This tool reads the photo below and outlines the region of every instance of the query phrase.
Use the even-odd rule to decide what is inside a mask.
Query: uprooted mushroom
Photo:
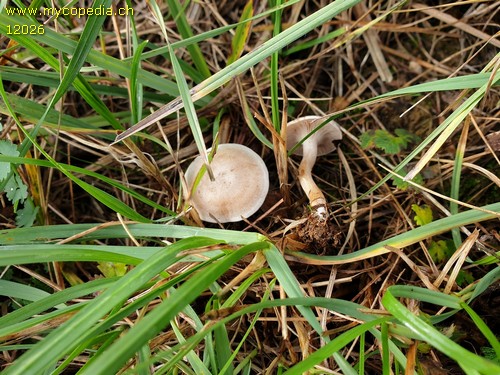
[[[312,116],[305,116],[289,122],[287,128],[287,149],[290,150],[307,136],[310,136],[295,150],[295,154],[302,155],[302,159],[299,166],[298,178],[302,188],[309,199],[310,205],[316,217],[320,220],[326,220],[328,216],[327,202],[323,193],[313,180],[312,173],[312,169],[316,161],[317,156],[328,154],[336,149],[334,142],[342,139],[342,133],[338,124],[332,120],[316,130],[316,128],[328,119],[326,117]]]

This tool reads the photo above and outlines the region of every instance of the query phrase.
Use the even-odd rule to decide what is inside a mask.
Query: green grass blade
[[[130,98],[132,117],[132,124],[142,118],[143,94],[142,85],[138,81],[137,76],[140,69],[140,64],[141,62],[140,57],[145,46],[146,46],[147,42],[142,42],[144,43],[139,44],[135,50],[132,62],[130,84]]]
[[[255,314],[247,328],[245,333],[228,361],[225,366],[221,369],[221,373],[231,368],[232,368],[232,373],[239,373],[238,368],[244,366],[245,361],[240,361],[236,368],[230,367],[238,354],[240,350],[245,343],[248,336],[253,331],[256,324],[258,322],[263,310],[259,308]],[[268,301],[270,297],[271,292],[275,284],[276,278],[269,283],[269,289],[266,289],[262,298],[261,301]],[[255,349],[248,357],[247,355],[247,360],[250,360],[253,355],[257,354],[257,351]],[[255,275],[259,276],[265,273],[256,273]],[[248,282],[248,287],[252,284]],[[243,282],[241,286],[243,287]],[[229,296],[232,297],[233,295]],[[246,290],[247,288],[244,288]]]
[[[5,280],[0,279],[0,295],[13,298],[17,298],[29,301],[36,301],[44,298],[51,295],[50,293],[34,287],[26,285],[11,281]]]
[[[41,333],[50,330],[51,326],[47,324],[43,324],[57,318],[62,317],[68,314],[73,314],[77,311],[82,309],[88,302],[80,302],[80,303],[67,306],[61,308],[57,310],[46,313],[42,315],[35,316],[23,321],[21,321],[12,325],[0,327],[0,337],[3,341],[9,338],[10,335],[15,335],[26,330],[34,329],[32,327],[37,327]]]
[[[0,245],[28,244],[39,243],[45,244],[50,241],[64,239],[81,233],[85,231],[91,231],[79,239],[81,241],[90,241],[100,239],[110,239],[129,238],[129,234],[125,230],[120,222],[113,225],[103,226],[99,223],[91,223],[89,224],[77,224],[40,226],[29,228],[18,228],[0,231]],[[208,228],[193,227],[181,225],[149,224],[129,224],[126,226],[129,233],[136,237],[158,238],[162,239],[168,237],[179,239],[199,236],[208,237],[229,243],[242,245],[264,240],[266,238],[258,233]]]
[[[61,82],[54,95],[47,106],[46,112],[42,116],[35,126],[31,133],[34,138],[43,122],[43,120],[47,114],[61,98],[78,75],[81,68],[85,62],[87,55],[92,48],[95,40],[106,17],[106,15],[98,16],[89,17],[86,23],[79,42],[72,54],[72,57],[67,68],[64,72]],[[93,7],[95,9],[101,6],[105,7],[109,7],[111,3],[111,0],[95,0]],[[23,143],[21,150],[21,156],[24,156],[26,152],[29,139],[28,137]]]
[[[178,261],[176,256],[179,251],[196,248],[203,246],[214,245],[216,241],[199,238],[184,239],[157,252],[157,256],[149,258],[124,276],[120,280],[98,296],[75,316],[50,333],[47,337],[22,356],[3,373],[8,374],[40,374],[75,347],[79,337],[83,336],[87,331],[105,315],[133,293],[136,289],[161,272],[170,265]]]
[[[111,246],[107,247],[96,245],[47,245],[39,244],[35,246],[31,245],[22,245],[4,246],[0,247],[0,266],[16,265],[57,261],[79,261],[83,262],[87,261],[98,262],[115,262],[135,265],[140,263],[142,258],[131,256],[126,253],[131,249],[126,246]],[[157,248],[152,249],[157,250]]]
[[[441,292],[413,286],[405,285],[396,285],[392,287],[391,292],[395,297],[402,298],[409,298],[428,303],[436,304],[437,305],[454,309],[461,309],[461,299],[456,296],[452,295],[445,294]]]
[[[360,336],[359,341],[359,351],[358,370],[358,374],[364,374],[365,372],[365,349],[366,333],[362,333]]]
[[[382,375],[388,375],[392,373],[391,368],[390,356],[389,345],[389,337],[388,326],[386,322],[381,322],[381,345],[382,367]]]
[[[171,44],[174,50],[191,45],[192,44],[207,40],[211,38],[214,38],[239,26],[247,23],[267,16],[281,9],[284,9],[303,0],[290,0],[278,7],[272,7],[259,14],[237,23],[224,26],[193,36],[189,38],[178,41]],[[146,52],[142,55],[141,59],[148,59],[163,54],[168,53],[168,46],[155,48],[154,50]]]
[[[350,8],[359,3],[359,0],[336,0],[309,16],[262,44],[258,49],[247,54],[234,63],[220,71],[193,89],[193,101],[195,101],[216,89],[237,75],[242,73],[259,62],[260,62],[274,53],[281,50],[295,40],[306,34],[315,28],[321,25],[340,13]]]
[[[72,54],[77,46],[77,42],[54,31],[49,28],[45,28],[45,34],[30,35],[28,39],[12,35],[15,40],[27,48],[34,46],[37,56],[46,61],[53,58],[49,48],[41,48],[36,42],[60,51],[67,54]],[[90,50],[87,56],[87,62],[100,68],[108,70],[121,76],[127,78],[131,78],[131,73],[130,62],[122,61],[97,51],[98,50]],[[164,93],[168,98],[172,98],[178,95],[177,85],[170,81],[153,73],[147,72],[141,69],[138,73],[138,79],[144,86],[156,89]],[[7,34],[7,27],[17,25],[26,25],[28,26],[33,24],[25,18],[17,16],[8,16],[5,14],[0,14],[0,34]]]
[[[481,278],[475,287],[473,292],[470,298],[470,300],[472,300],[485,291],[489,286],[494,284],[495,283],[499,280],[500,280],[500,267],[496,267],[490,271],[484,276]]]
[[[174,52],[169,42],[167,33],[163,23],[160,9],[154,0],[149,3],[155,15],[156,22],[158,23],[169,48],[168,49],[174,73],[177,83],[183,105],[192,133],[194,139],[201,157],[202,157],[207,168],[207,171],[213,180],[213,174],[210,167],[205,143],[194,105],[190,95],[188,86],[184,76],[184,73]]]
[[[128,194],[132,197],[160,211],[172,216],[176,216],[176,213],[168,209],[145,197],[115,180],[114,180],[103,175],[83,168],[62,163],[58,163],[60,167],[61,167],[68,171],[88,176],[102,181]],[[33,165],[44,167],[53,167],[52,163],[48,161],[30,158],[12,157],[0,155],[0,162],[6,162],[14,164]]]
[[[338,264],[354,262],[364,259],[377,256],[391,252],[390,246],[400,249],[426,239],[432,236],[447,232],[454,228],[495,218],[497,216],[491,213],[473,209],[458,214],[434,221],[429,224],[422,226],[367,247],[349,254],[334,256],[322,256],[298,252],[291,252],[290,255],[303,261],[310,264]],[[491,211],[500,213],[500,203],[495,203],[481,208]]]
[[[460,185],[463,162],[465,151],[466,146],[467,142],[466,142],[469,126],[466,119],[462,133],[458,146],[455,153],[455,161],[453,165],[453,169],[451,182],[450,193],[450,198],[451,198],[457,201],[460,199]],[[462,245],[462,241],[459,227],[452,229],[452,236],[454,244],[457,249]],[[458,203],[453,201],[449,201],[451,215],[456,215],[459,211]]]
[[[55,72],[41,71],[16,67],[0,66],[0,72],[4,80],[41,86],[49,88],[57,88],[59,84],[59,74]],[[88,83],[96,95],[107,95],[118,98],[129,98],[129,93],[127,88],[115,86],[121,83],[121,79],[109,77],[107,81],[115,85],[99,84],[99,78],[91,75],[86,75],[82,74],[81,77]],[[144,100],[152,102],[161,102],[165,99],[164,95],[146,91],[143,95]],[[38,106],[42,107],[42,105],[32,102],[30,100],[19,98],[19,100],[24,100]],[[95,127],[95,125],[85,123],[87,127]],[[66,123],[64,121],[61,127],[63,130]],[[70,86],[69,90],[75,90],[74,86]],[[101,126],[105,126],[109,125],[109,121]],[[113,113],[114,117],[120,114]],[[69,115],[62,115],[71,118]],[[11,98],[11,103],[15,100]],[[103,116],[106,120],[108,118]]]
[[[278,134],[280,133],[281,125],[281,120],[279,104],[279,88],[278,84],[279,68],[279,53],[282,52],[278,50],[272,53],[271,57],[270,76],[271,102],[272,112],[272,119],[273,125]],[[281,10],[277,10],[273,15],[273,37],[276,37],[281,31]],[[273,0],[271,4],[277,6],[281,5],[281,0]]]
[[[46,107],[27,99],[19,97],[15,95],[6,93],[7,102],[11,104],[12,109],[23,119],[35,122],[40,119]],[[66,114],[63,114],[55,110],[51,110],[44,120],[44,124],[49,126],[56,127],[58,126],[58,122],[62,122],[60,129],[67,129],[74,130],[74,128],[81,129],[93,129],[94,127],[81,120]],[[5,115],[10,115],[9,109],[4,101],[0,101],[0,112]],[[0,77],[0,78],[4,78],[2,72]]]
[[[150,339],[181,311],[184,307],[190,303],[196,298],[235,263],[244,256],[253,252],[265,249],[269,245],[264,242],[257,242],[243,247],[231,253],[225,257],[208,266],[205,271],[191,278],[176,290],[171,292],[170,297],[159,305],[135,325],[117,342],[109,348],[106,355],[101,357],[81,370],[81,374],[104,375],[114,373],[133,355],[138,348]]]
[[[55,371],[51,372],[51,375],[57,375],[63,372],[73,360],[80,353],[87,348],[98,346],[95,356],[97,356],[107,348],[121,333],[122,329],[116,329],[118,330],[104,334],[92,337],[86,340],[82,340],[81,344],[71,352],[57,368]],[[87,363],[93,360],[94,356],[87,361]]]
[[[238,23],[236,27],[235,34],[231,42],[232,49],[230,54],[227,60],[227,65],[229,65],[237,60],[242,54],[248,38],[250,32],[251,26],[251,22],[245,22],[252,18],[254,12],[253,5],[253,0],[248,0],[243,10]]]
[[[264,134],[261,131],[254,118],[247,101],[244,95],[240,95],[241,100],[241,104],[243,108],[245,121],[250,129],[254,135],[261,143],[265,145],[272,150],[274,149],[272,142],[268,140]]]
[[[0,79],[0,95],[9,111],[10,114],[16,123],[18,127],[24,134],[27,143],[22,142],[28,146],[30,141],[45,158],[72,181],[109,208],[119,213],[128,218],[142,222],[147,222],[151,220],[144,217],[134,210],[113,196],[89,184],[78,178],[71,173],[54,160],[36,141],[32,136],[32,133],[27,132],[17,117],[9,103],[3,86],[3,82]],[[43,120],[40,120],[40,125]]]
[[[203,362],[197,355],[194,351],[190,351],[186,356],[189,363],[193,369],[195,374],[209,374],[210,372],[207,366]],[[180,344],[186,343],[186,340],[177,326],[173,320],[170,325],[174,331],[176,336]],[[147,361],[145,366],[142,367],[146,370],[146,366],[150,364]],[[140,368],[140,364],[138,364],[138,372]],[[149,362],[152,362],[151,356]]]
[[[71,59],[67,68],[64,72],[63,77],[59,86],[47,107],[48,109],[53,107],[58,100],[62,97],[79,73],[83,65],[86,61],[88,53],[93,47],[93,45],[101,29],[101,27],[107,17],[106,15],[101,15],[99,16],[93,16],[88,18],[78,43],[72,55]],[[111,0],[95,0],[92,7],[93,9],[97,9],[101,7],[108,8],[111,4]]]
[[[453,359],[464,369],[475,369],[479,374],[492,375],[500,373],[500,366],[468,351],[441,333],[436,329],[422,320],[407,309],[395,298],[390,287],[382,298],[382,302],[385,308],[392,314],[402,323],[418,335],[422,341],[426,342],[448,356]]]
[[[480,87],[461,105],[449,116],[423,141],[401,162],[392,171],[399,174],[406,165],[428,146],[435,138],[436,140],[432,146],[427,150],[425,154],[405,177],[405,181],[411,180],[418,174],[428,161],[429,158],[435,154],[442,145],[476,106],[477,106],[490,86],[490,81],[491,75],[487,74],[488,78],[484,84]],[[359,199],[370,194],[376,190],[391,178],[391,174],[388,174],[380,181],[365,193],[358,198]],[[492,85],[496,85],[500,79],[500,73],[499,71],[491,82]],[[436,91],[433,88],[429,91]],[[401,89],[396,91],[403,92]],[[384,97],[380,95],[378,98]]]
[[[0,317],[0,327],[8,327],[55,307],[73,299],[82,297],[95,292],[105,289],[119,278],[104,278],[94,280],[68,288],[56,293],[47,295],[47,297],[39,299],[8,314]]]
[[[170,56],[175,76],[178,83],[180,95],[191,130],[200,155],[204,161],[204,163],[210,176],[213,176],[209,162],[208,155],[200,124],[199,123],[195,108],[183,73],[173,49],[170,48]]]
[[[186,339],[186,344],[179,344],[168,350],[161,352],[156,355],[156,361],[167,358],[168,362],[164,367],[169,370],[200,342],[218,327],[229,324],[232,321],[246,314],[254,314],[263,309],[285,306],[298,306],[310,308],[312,306],[316,306],[339,312],[339,313],[351,316],[362,321],[374,321],[378,319],[378,316],[367,314],[362,312],[362,306],[352,302],[337,299],[317,297],[310,298],[308,297],[302,297],[298,298],[287,298],[261,302],[250,305],[234,313],[229,316],[205,325],[201,331]]]
[[[231,345],[226,327],[227,326],[221,326],[214,329],[214,343],[216,351],[217,374],[222,375],[232,375],[234,368],[230,362],[232,356]],[[225,368],[224,364],[227,364],[227,368]]]
[[[122,125],[115,119],[107,107],[93,91],[91,87],[84,81],[80,75],[78,75],[67,85],[73,85],[79,92],[86,101],[90,105],[100,114],[116,129],[123,129]],[[58,60],[52,56],[48,50],[36,43],[32,36],[14,35],[11,38],[30,50],[59,73],[60,69]],[[37,125],[41,126],[47,114],[47,111],[52,111],[52,107],[48,105],[45,109],[45,113],[43,113],[36,120]],[[20,18],[19,22],[22,24],[30,25],[33,23],[26,22],[26,19]],[[12,17],[7,17],[7,22],[12,23]],[[4,26],[0,21],[0,33],[2,33],[2,27]],[[4,15],[0,14],[0,20]],[[24,155],[24,151],[20,154]],[[33,129],[38,131],[38,128]]]
[[[497,358],[500,358],[500,343],[495,335],[476,312],[466,303],[462,302],[461,306],[469,315],[476,326],[481,332],[488,341],[495,352]]]
[[[391,318],[381,318],[360,325],[348,330],[349,331],[343,333],[322,347],[313,352],[306,358],[285,372],[286,375],[301,375],[308,372],[316,365],[328,358],[334,353],[340,350],[348,344],[370,329],[385,322]]]
[[[291,43],[332,18],[338,14],[350,8],[360,2],[360,0],[336,0],[282,32],[261,45],[259,48],[243,56],[234,63],[226,67],[201,83],[191,90],[192,101],[194,102],[206,96],[226,83],[238,75],[270,56],[275,52],[279,51]],[[176,99],[116,137],[115,142],[118,142],[143,129],[155,122],[181,109],[184,105],[181,100]]]
[[[183,39],[189,38],[193,36],[193,33],[184,12],[183,8],[178,0],[167,0],[168,8],[172,15],[177,26],[179,32]],[[198,44],[194,43],[190,44],[186,47],[190,55],[193,62],[197,69],[204,79],[209,77],[211,74],[202,52]]]
[[[405,369],[407,365],[407,358],[405,354],[401,351],[400,347],[395,344],[392,340],[389,340],[388,343],[389,348],[396,361]],[[381,341],[382,339],[382,335],[380,331],[373,327],[370,331],[374,338]],[[396,328],[400,330],[401,326],[397,326],[393,323],[390,327],[391,332],[396,331]],[[415,371],[410,374],[415,374]],[[411,337],[410,335],[405,337]],[[407,333],[407,331],[404,332]]]
[[[269,265],[273,272],[276,276],[280,284],[283,288],[287,295],[291,298],[304,297],[304,292],[301,288],[299,283],[282,255],[274,245],[267,250],[263,252]],[[297,308],[317,333],[321,335],[323,331],[316,317],[310,308],[303,306],[297,306]],[[329,338],[325,338],[326,341]]]
[[[329,41],[346,33],[347,31],[346,27],[342,27],[338,29],[328,33],[325,35],[297,45],[286,50],[282,54],[283,56],[287,56],[297,52],[299,52],[305,49],[308,49],[316,45],[324,43]]]

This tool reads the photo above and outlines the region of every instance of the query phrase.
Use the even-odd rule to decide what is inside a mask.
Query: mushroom
[[[243,217],[248,217],[255,213],[262,205],[267,195],[269,188],[269,176],[267,168],[261,157],[248,147],[238,144],[227,143],[219,145],[211,163],[212,170],[214,175],[214,181],[210,180],[209,176],[205,173],[197,186],[193,189],[196,179],[203,164],[203,159],[199,156],[192,162],[185,173],[188,189],[187,195],[192,205],[196,210],[203,221],[215,223],[221,223],[241,221]]]
[[[299,168],[298,176],[300,184],[310,201],[310,205],[319,219],[326,220],[328,214],[325,196],[313,180],[312,175],[312,169],[316,161],[316,157],[324,155],[335,150],[334,140],[342,140],[342,133],[338,124],[334,121],[330,121],[323,126],[305,140],[300,147],[295,150],[295,153],[303,156]],[[287,134],[287,149],[289,150],[313,131],[319,125],[326,121],[326,117],[312,116],[304,116],[288,123],[286,130]]]

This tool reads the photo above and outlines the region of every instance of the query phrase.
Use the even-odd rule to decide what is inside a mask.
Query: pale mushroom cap
[[[342,133],[338,124],[334,121],[330,121],[308,138],[305,142],[313,142],[317,143],[317,155],[319,156],[327,154],[335,150],[336,148],[333,142],[342,139]],[[288,123],[286,131],[287,133],[287,148],[290,149],[323,122],[327,118],[318,116],[305,116],[292,121]],[[295,154],[303,155],[303,151],[302,145],[295,150]]]
[[[267,168],[261,157],[249,148],[239,144],[220,144],[211,164],[215,180],[211,181],[209,175],[205,173],[191,198],[191,202],[202,220],[214,223],[219,222],[223,223],[241,221],[243,217],[248,217],[255,213],[262,205],[267,195],[269,188],[269,176]],[[185,174],[189,190],[191,190],[200,169],[203,165],[203,159],[199,156],[190,164]]]

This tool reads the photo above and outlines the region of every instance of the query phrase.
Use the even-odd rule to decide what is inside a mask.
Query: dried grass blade
[[[207,151],[202,132],[188,86],[181,67],[172,47],[169,41],[165,26],[162,20],[161,12],[155,0],[151,0],[149,3],[155,17],[156,21],[159,25],[166,40],[174,73],[179,91],[182,105],[185,109],[185,113],[189,123],[198,151],[203,159],[209,175],[212,181],[214,178],[213,173],[210,165]]]
[[[491,82],[492,85],[496,84],[500,79],[500,73],[496,73],[491,76],[491,81],[481,87],[458,108],[418,147],[419,151],[424,147],[421,146],[427,143],[425,142],[430,142],[435,136],[439,135],[433,144],[404,178],[404,181],[410,181],[415,177],[434,156],[454,131],[483,98]]]
[[[327,5],[269,40],[253,51],[242,57],[234,63],[221,70],[190,90],[191,100],[194,102],[206,96],[230,80],[271,55],[330,19],[341,12],[350,8],[362,0],[338,0]],[[146,128],[155,122],[184,107],[181,98],[177,98],[116,137],[115,142],[116,143]]]
[[[500,33],[497,33],[493,36],[483,32],[456,18],[450,15],[423,4],[418,3],[414,3],[410,6],[419,11],[429,15],[439,20],[474,36],[486,42],[490,43],[496,47],[500,49],[500,40],[495,39]]]
[[[386,61],[381,49],[381,42],[375,29],[369,29],[363,33],[363,37],[366,43],[371,56],[382,81],[387,82],[391,82],[393,78],[392,74]],[[364,16],[368,21],[372,21],[368,9],[364,3],[360,3],[353,7],[354,12],[358,19]]]
[[[448,272],[452,267],[455,262],[455,265],[449,278],[444,289],[444,294],[449,294],[455,282],[459,272],[462,268],[466,258],[475,242],[476,242],[479,236],[479,232],[476,228],[473,233],[467,238],[448,261],[445,265],[441,273],[437,279],[434,284],[437,288],[444,279]]]
[[[465,154],[467,142],[469,131],[470,117],[465,119],[464,124],[457,148],[456,150],[455,161],[453,165],[453,170],[451,184],[450,194],[450,198],[457,200],[459,200],[460,187],[461,175],[463,164],[463,159]],[[452,231],[452,235],[455,246],[457,248],[461,247],[462,242],[459,228],[454,228]],[[453,215],[458,213],[458,204],[454,202],[450,202],[450,213]]]

